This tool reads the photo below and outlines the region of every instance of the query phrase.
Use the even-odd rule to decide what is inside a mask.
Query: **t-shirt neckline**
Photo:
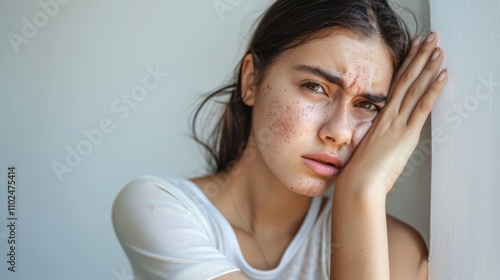
[[[312,200],[305,218],[300,228],[286,249],[279,263],[275,268],[268,270],[263,270],[257,269],[248,264],[248,263],[244,257],[234,230],[229,222],[223,215],[207,197],[199,187],[195,183],[188,179],[183,178],[180,180],[185,180],[187,184],[195,192],[199,199],[203,200],[207,207],[211,208],[211,212],[215,214],[217,221],[223,229],[223,235],[231,240],[228,242],[234,245],[237,258],[237,265],[239,268],[256,276],[265,276],[282,271],[283,269],[292,258],[299,248],[302,243],[304,242],[313,226],[314,223],[319,214],[322,200],[322,196],[314,197]]]

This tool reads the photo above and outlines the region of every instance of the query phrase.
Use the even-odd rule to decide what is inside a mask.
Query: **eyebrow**
[[[293,67],[296,71],[304,72],[307,73],[312,74],[325,80],[329,82],[337,85],[341,87],[341,88],[345,88],[345,83],[343,79],[339,76],[333,73],[316,66],[312,66],[303,64],[300,64]],[[366,92],[359,95],[366,99],[370,102],[375,103],[387,103],[388,97],[380,92]]]

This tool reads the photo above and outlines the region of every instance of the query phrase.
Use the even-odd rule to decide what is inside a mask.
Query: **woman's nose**
[[[349,113],[349,106],[343,104],[339,104],[331,109],[322,123],[322,126],[319,132],[319,136],[323,142],[331,146],[346,146],[350,144],[352,139],[353,133],[353,128],[351,123],[351,119]]]

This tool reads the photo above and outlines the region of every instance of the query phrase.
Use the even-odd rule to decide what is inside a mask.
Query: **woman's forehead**
[[[289,69],[297,69],[304,65],[321,69],[340,77],[347,88],[355,87],[360,88],[367,88],[376,87],[380,91],[386,91],[389,87],[393,72],[393,65],[391,56],[387,47],[380,37],[361,38],[349,32],[334,32],[329,35],[314,39],[283,53],[278,62],[281,66],[285,65]]]
[[[367,37],[360,37],[353,33],[348,31],[342,31],[340,30],[324,36],[310,40],[296,47],[286,51],[288,54],[281,56],[284,58],[289,58],[315,60],[327,62],[342,62],[352,66],[353,62],[358,64],[362,62],[368,63],[371,62],[382,64],[392,65],[392,59],[388,48],[379,36]]]

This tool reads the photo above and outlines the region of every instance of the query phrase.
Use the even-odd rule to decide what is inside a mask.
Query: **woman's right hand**
[[[447,70],[440,71],[444,55],[441,49],[436,48],[438,40],[436,33],[431,33],[425,42],[415,41],[404,62],[394,78],[389,94],[389,102],[380,112],[369,130],[340,174],[335,187],[332,207],[331,256],[331,279],[416,279],[421,275],[426,276],[426,256],[416,249],[422,242],[408,231],[401,230],[402,227],[390,227],[386,219],[385,203],[387,194],[404,168],[418,142],[421,130],[447,80]],[[391,251],[391,259],[389,263],[389,251]],[[392,232],[389,236],[388,229]]]
[[[389,94],[389,101],[376,118],[370,129],[358,146],[350,160],[339,176],[337,185],[349,184],[349,188],[373,188],[386,194],[390,191],[397,178],[401,173],[418,143],[420,134],[423,126],[442,90],[447,80],[447,69],[440,71],[444,57],[444,53],[440,48],[436,48],[438,41],[437,33],[431,32],[424,42],[419,36],[413,41],[412,46],[405,60],[393,79]]]

